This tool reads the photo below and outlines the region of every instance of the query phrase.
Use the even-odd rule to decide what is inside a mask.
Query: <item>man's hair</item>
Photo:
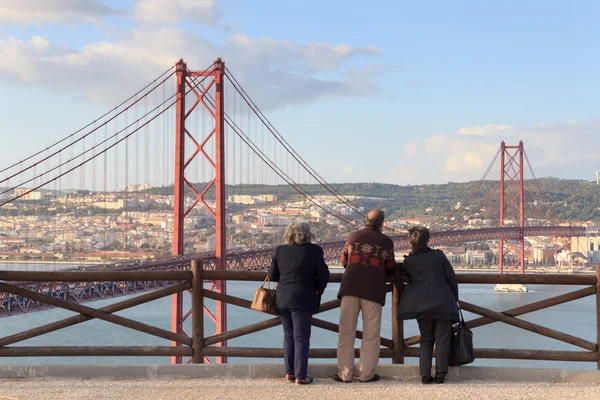
[[[312,242],[310,241],[314,239],[314,234],[311,232],[309,224],[305,222],[294,222],[288,226],[284,235],[285,242],[289,245],[299,245]]]
[[[412,247],[412,250],[414,250],[427,247],[430,239],[430,233],[428,228],[413,226],[408,231],[408,239]]]
[[[385,216],[384,211],[381,210],[376,208],[370,211],[365,218],[365,226],[381,227],[383,224]]]

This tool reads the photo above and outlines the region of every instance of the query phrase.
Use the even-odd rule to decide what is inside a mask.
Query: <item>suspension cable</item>
[[[356,205],[342,195],[322,178],[293,148],[278,131],[260,109],[253,101],[226,66],[227,75],[226,76],[230,82],[248,105],[266,127],[277,140],[294,158],[307,172],[339,200],[358,214],[364,217],[365,216]]]
[[[56,180],[79,167],[86,164],[100,155],[103,154],[144,127],[171,108],[178,101],[176,100],[145,123],[134,130],[133,131],[104,149],[103,151],[96,154],[57,176],[19,195],[0,203],[0,207],[6,204],[16,200]],[[25,182],[20,183],[19,187],[24,183],[28,183],[44,175],[61,167],[70,162],[74,162],[78,158],[93,150],[103,144],[107,143],[110,139],[115,138],[120,134],[146,117],[161,107],[178,94],[175,93],[153,109],[152,110],[114,134],[91,148],[77,155],[55,167]],[[184,94],[187,95],[196,88],[190,85],[190,89]],[[15,189],[16,187],[1,192],[0,194],[2,194]],[[205,71],[206,72],[212,67],[208,67]]]
[[[299,193],[309,201],[329,214],[348,224],[355,225],[356,221],[351,220],[314,200],[311,195],[307,192],[298,184],[284,172],[265,155],[251,140],[227,113],[224,112],[225,122],[231,127],[241,140],[245,142],[252,151],[279,176],[283,179]],[[206,94],[209,104],[214,108],[214,99],[211,94],[207,92]],[[204,91],[204,88],[201,84],[200,86]]]
[[[7,167],[1,170],[0,169],[0,174],[15,167],[33,158],[46,151],[71,138],[91,126],[129,102],[129,101],[137,96],[158,81],[174,67],[173,65],[159,76],[143,88],[115,107],[98,118],[64,138],[30,156]],[[148,93],[152,92],[174,74],[174,71],[151,90]],[[80,140],[81,138],[58,151],[59,152]],[[57,154],[57,151],[51,155],[46,157],[43,161]],[[117,115],[117,116],[137,102],[137,101],[130,105]],[[92,133],[104,124],[89,132],[86,136]],[[10,177],[0,181],[1,183],[12,177]],[[20,172],[26,171],[32,167],[31,165],[30,167]],[[116,117],[116,116],[107,121],[109,122]],[[39,164],[40,162],[33,165]]]

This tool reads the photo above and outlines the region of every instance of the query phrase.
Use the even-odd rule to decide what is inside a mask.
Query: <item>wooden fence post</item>
[[[600,354],[600,265],[596,265],[596,276],[597,280],[596,285],[596,334],[597,338],[596,347],[596,352]],[[597,369],[600,370],[600,358],[597,361]]]
[[[403,348],[404,334],[404,320],[397,321],[397,315],[398,307],[403,288],[403,284],[401,278],[401,273],[402,263],[397,263],[396,266],[393,284],[392,297],[392,339],[394,343],[394,355],[392,361],[393,364],[404,364]]]
[[[204,357],[203,352],[204,344],[204,310],[203,287],[203,279],[202,274],[203,268],[203,264],[201,260],[191,260],[192,282],[192,346],[193,352],[192,363],[204,363]]]

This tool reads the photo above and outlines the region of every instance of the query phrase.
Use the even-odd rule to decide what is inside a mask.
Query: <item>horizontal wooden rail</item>
[[[537,350],[521,349],[503,349],[479,348],[474,350],[476,358],[497,359],[510,359],[533,360],[560,361],[598,362],[599,358],[598,352],[570,351]],[[419,357],[419,347],[403,348],[403,355],[409,357]]]
[[[215,280],[238,281],[249,281],[260,282],[264,281],[267,274],[267,272],[253,271],[228,271],[206,270],[202,272],[203,280]],[[343,273],[334,273],[336,272],[330,274],[330,278],[329,282],[336,283],[340,283]]]
[[[533,274],[518,275],[498,274],[484,274],[458,273],[457,278],[458,282],[464,284],[536,284],[567,285],[596,285],[598,279],[593,275],[572,275],[550,274],[537,275]],[[266,276],[266,272],[247,271],[219,271],[211,270],[209,271],[203,271],[203,278],[206,280],[249,281],[260,282],[264,280]],[[330,274],[330,283],[337,283],[341,282],[343,273],[334,272]],[[388,281],[392,282],[391,276]]]
[[[217,356],[259,358],[283,358],[283,348],[265,348],[243,347],[216,347],[210,346],[203,349],[204,356]],[[337,349],[311,348],[309,351],[309,358],[337,358]],[[393,349],[380,349],[380,358],[391,358],[393,355]],[[360,349],[355,349],[355,357],[359,357]]]
[[[0,280],[4,281],[33,282],[99,282],[138,281],[188,281],[192,279],[192,273],[189,271],[66,271],[44,272],[20,271],[0,271]]]
[[[66,357],[89,356],[192,356],[192,348],[185,346],[178,347],[160,346],[36,346],[20,347],[0,347],[0,357],[54,357],[59,356]]]
[[[0,280],[7,281],[48,282],[74,282],[139,281],[183,281],[192,279],[192,271],[63,271],[43,272],[21,271],[0,271]],[[538,275],[530,274],[523,275],[493,274],[481,274],[459,273],[457,277],[459,283],[466,284],[541,284],[564,285],[597,285],[597,278],[593,275],[571,275],[549,274]],[[259,282],[265,280],[266,272],[244,271],[221,271],[207,270],[202,273],[204,280],[251,281]],[[335,283],[341,282],[343,273],[330,273],[330,282]]]
[[[458,283],[463,284],[522,284],[526,285],[530,284],[551,285],[596,285],[597,279],[595,275],[571,275],[549,274],[538,275],[530,274],[521,275],[515,274],[475,274],[465,273],[467,274],[458,273],[457,276]]]

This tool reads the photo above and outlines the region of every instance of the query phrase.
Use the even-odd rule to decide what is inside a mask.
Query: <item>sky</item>
[[[481,178],[503,139],[510,146],[522,140],[537,176],[594,180],[600,156],[600,51],[600,2],[580,0],[569,1],[535,0],[496,1],[310,0],[297,1],[255,0],[0,0],[0,158],[3,166],[18,161],[77,130],[137,91],[182,57],[192,69],[202,69],[221,56],[246,90],[298,153],[329,182],[382,182],[406,185],[469,181]]]

